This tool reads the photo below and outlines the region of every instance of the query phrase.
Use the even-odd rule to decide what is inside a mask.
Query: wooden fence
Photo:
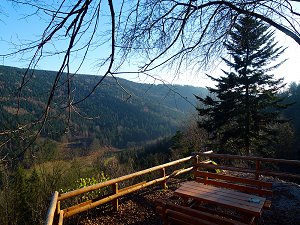
[[[248,173],[255,175],[255,179],[259,179],[260,175],[279,177],[286,178],[296,179],[300,179],[300,175],[298,174],[287,173],[275,171],[270,168],[263,168],[264,164],[281,165],[286,165],[284,166],[291,165],[298,167],[298,172],[300,172],[300,160],[288,160],[284,159],[266,158],[246,156],[233,155],[223,154],[213,154],[195,153],[191,154],[196,158],[196,162],[200,168],[207,169],[215,169],[232,171]],[[249,168],[249,164],[247,164],[247,167],[231,166],[233,165],[232,160],[239,160],[245,162],[251,162],[255,165],[254,169]],[[209,158],[210,160],[215,159],[224,160],[217,165],[204,163],[203,162],[197,162],[197,158]],[[227,165],[225,165],[225,160],[227,161]]]
[[[212,151],[202,153],[193,153],[191,156],[174,161],[137,172],[100,183],[65,193],[59,194],[58,192],[54,192],[46,218],[45,225],[51,225],[55,224],[62,225],[64,219],[74,215],[88,210],[104,204],[108,202],[112,202],[114,210],[118,210],[118,199],[121,197],[154,184],[161,184],[161,188],[166,188],[166,182],[169,178],[192,171],[196,167],[206,169],[215,169],[235,171],[255,174],[255,179],[259,179],[260,175],[287,177],[300,179],[299,174],[282,173],[274,171],[264,170],[262,168],[262,163],[279,163],[287,165],[295,165],[300,168],[300,161],[268,158],[251,157],[243,156],[219,154],[213,154]],[[111,194],[98,198],[93,199],[61,209],[61,202],[79,195],[104,188],[110,186],[111,186],[113,191]],[[160,171],[160,177],[155,179],[138,183],[121,189],[119,189],[119,183],[123,182],[130,179],[154,172],[155,171]],[[255,163],[255,168],[253,169],[246,168],[229,165],[215,165],[210,163],[211,159],[234,160],[250,161]],[[166,172],[166,168],[185,163],[189,163],[190,165],[174,171],[167,175]]]
[[[59,224],[59,225],[63,224],[63,220],[71,216],[88,210],[111,201],[115,210],[118,210],[118,198],[152,185],[161,183],[162,188],[166,188],[166,181],[170,178],[191,171],[193,168],[192,163],[190,167],[179,169],[174,171],[168,175],[166,173],[166,168],[191,161],[193,156],[188,157],[184,158],[164,164],[140,171],[127,175],[110,180],[90,186],[79,189],[65,193],[59,194],[56,191],[53,195],[45,223],[45,225]],[[61,201],[89,192],[101,189],[107,187],[112,186],[113,193],[100,199],[92,199],[69,207],[61,210]],[[120,189],[118,184],[127,180],[157,171],[161,171],[159,178],[148,181],[145,181]]]

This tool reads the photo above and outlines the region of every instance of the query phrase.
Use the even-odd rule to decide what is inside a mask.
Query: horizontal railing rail
[[[237,159],[254,161],[258,161],[274,163],[279,163],[290,164],[299,165],[300,167],[300,160],[291,160],[285,159],[267,158],[258,157],[248,156],[233,155],[227,154],[220,154],[206,153],[195,152],[191,154],[193,155],[191,156],[201,156],[213,158],[232,159]]]

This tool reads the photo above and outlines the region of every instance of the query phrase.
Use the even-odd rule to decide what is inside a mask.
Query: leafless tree
[[[24,131],[35,128],[36,132],[29,140],[27,147],[36,139],[51,115],[51,110],[54,106],[53,101],[55,94],[63,87],[68,89],[66,96],[59,107],[68,109],[66,120],[70,120],[72,113],[76,111],[74,107],[89,97],[108,75],[115,78],[122,73],[133,73],[151,76],[162,68],[174,70],[174,76],[189,68],[197,70],[209,65],[211,61],[223,54],[223,44],[237,19],[241,15],[247,14],[262,20],[300,44],[299,24],[300,20],[299,0],[78,0],[72,1],[60,0],[58,5],[41,0],[6,0],[7,3],[30,6],[36,10],[33,16],[40,16],[47,19],[48,23],[39,39],[18,47],[15,51],[1,56],[6,57],[31,53],[32,57],[28,62],[28,68],[24,74],[19,89],[19,98],[21,98],[23,89],[31,80],[35,69],[41,59],[50,55],[61,55],[62,59],[60,67],[53,82],[43,114],[34,122],[19,125],[14,129],[0,132],[8,137],[2,144],[7,142]],[[89,51],[100,49],[101,46],[110,46],[107,52],[99,52],[99,68],[104,68],[102,76],[96,81],[89,93],[81,99],[74,100],[73,96],[72,81],[77,73],[70,73],[71,61],[72,57],[81,55],[81,64],[77,67],[78,72]],[[137,71],[122,71],[122,64],[129,59],[134,59],[139,64]],[[50,48],[59,42],[65,43],[62,49]],[[63,77],[63,73],[67,73],[67,78]],[[26,146],[20,154],[27,150]]]

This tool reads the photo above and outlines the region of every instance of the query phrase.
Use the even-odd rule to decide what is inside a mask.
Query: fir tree
[[[270,31],[268,26],[261,22],[248,16],[240,17],[238,22],[229,36],[229,40],[225,43],[230,59],[223,58],[224,62],[231,68],[231,71],[223,71],[224,75],[219,78],[208,77],[217,82],[216,88],[208,88],[213,97],[208,96],[204,98],[197,97],[203,105],[197,109],[200,116],[199,126],[206,129],[212,136],[212,138],[218,140],[219,147],[226,151],[231,151],[250,155],[252,151],[256,151],[263,150],[266,146],[270,145],[276,135],[276,130],[272,125],[283,121],[279,119],[279,110],[287,106],[280,103],[282,99],[278,97],[278,91],[284,86],[283,79],[276,79],[269,72],[279,66],[282,62],[275,64],[275,60],[283,53],[284,49],[277,46],[277,42],[274,41],[274,31]]]

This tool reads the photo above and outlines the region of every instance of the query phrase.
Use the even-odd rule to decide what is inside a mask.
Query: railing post
[[[114,211],[118,211],[118,198],[117,198],[113,200],[112,203],[113,209]],[[112,184],[113,195],[114,194],[118,194],[119,190],[118,189],[118,183],[116,183]]]
[[[259,175],[260,167],[260,160],[256,160],[256,168],[255,179],[258,180],[259,180],[259,177],[260,173]]]
[[[199,162],[199,155],[195,155],[194,160],[194,165],[196,166]]]
[[[45,223],[45,225],[52,225],[54,220],[56,209],[57,205],[58,193],[56,190],[53,194],[50,205],[48,210],[47,217]]]
[[[60,210],[59,217],[58,225],[63,225],[63,221],[64,211],[62,210]]]
[[[60,214],[61,210],[61,206],[60,201],[57,201],[57,212],[55,213]]]
[[[163,180],[161,183],[161,188],[163,189],[167,189],[166,180]],[[165,168],[162,168],[161,171],[161,177],[165,178],[166,176],[166,172]]]
[[[193,170],[194,180],[196,177],[196,172],[198,168],[199,160],[199,155],[195,155],[194,157],[193,164],[194,167]]]

